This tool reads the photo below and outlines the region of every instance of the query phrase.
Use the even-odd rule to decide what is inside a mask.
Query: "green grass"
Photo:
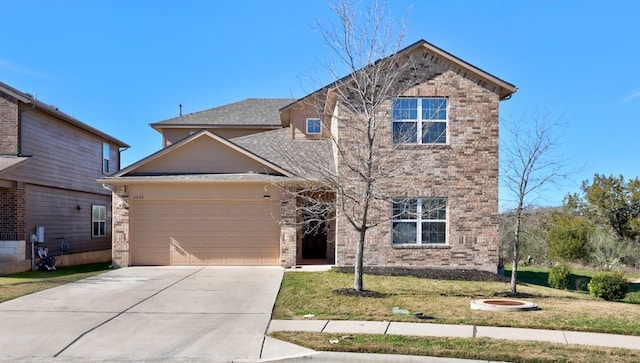
[[[547,281],[544,270],[524,270],[524,276],[530,278],[529,283],[517,286],[524,299],[536,303],[542,309],[535,311],[511,313],[471,310],[470,303],[473,299],[504,296],[510,289],[509,282],[479,282],[434,280],[411,277],[363,275],[365,289],[384,294],[379,299],[334,294],[335,290],[351,287],[353,275],[336,272],[286,272],[273,312],[273,319],[302,319],[305,314],[315,314],[314,319],[349,320],[402,321],[421,323],[464,324],[610,333],[640,336],[640,305],[599,300],[581,292],[556,290],[548,287],[535,285],[530,281]],[[494,361],[543,362],[640,362],[640,350],[632,350],[584,346],[573,346],[541,342],[495,340],[483,338],[472,339],[355,334],[350,335],[300,332],[274,332],[273,337],[320,351],[336,351],[439,356]],[[421,312],[433,319],[420,320],[411,315],[392,314],[392,307],[399,307],[413,312]],[[338,339],[340,343],[330,344],[332,339]],[[640,293],[630,298],[640,300]]]
[[[510,289],[509,282],[479,282],[434,280],[405,276],[382,276],[364,275],[364,288],[384,294],[383,298],[369,298],[337,295],[334,290],[352,287],[352,275],[331,271],[327,272],[286,272],[273,312],[274,319],[303,319],[304,314],[314,314],[316,319],[424,322],[547,329],[640,335],[640,305],[604,301],[593,298],[587,294],[560,290],[530,284],[518,286],[519,292],[525,295],[525,299],[538,305],[541,310],[518,313],[511,313],[471,310],[470,303],[473,299],[504,296]],[[393,314],[392,307],[398,307],[411,311],[409,315]],[[418,320],[413,315],[417,311],[433,318],[429,320]]]
[[[104,272],[109,269],[109,263],[97,263],[93,264],[70,266],[65,266],[49,272],[41,271],[27,271],[0,277],[0,303],[9,300],[25,295],[51,288],[72,282]]]
[[[270,334],[275,338],[287,341],[319,351],[333,351],[430,356],[470,359],[487,361],[540,362],[636,362],[640,361],[640,350],[568,345],[540,342],[530,342],[499,340],[484,338],[450,338],[355,334],[351,335],[297,332],[277,332]],[[336,339],[338,343],[332,344],[328,341]]]

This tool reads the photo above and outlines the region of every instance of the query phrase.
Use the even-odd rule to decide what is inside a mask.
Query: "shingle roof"
[[[281,124],[279,109],[286,105],[290,104],[295,99],[283,98],[251,98],[241,101],[185,115],[151,124],[153,128],[174,127],[205,126],[266,126],[279,127]]]
[[[333,154],[331,150],[331,140],[293,140],[290,134],[292,129],[288,128],[272,130],[231,139],[230,141],[269,161],[294,174],[304,178],[315,179],[320,176],[323,170],[331,170],[334,166]]]

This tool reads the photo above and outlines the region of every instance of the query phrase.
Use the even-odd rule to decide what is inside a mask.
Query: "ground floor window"
[[[447,198],[393,198],[392,235],[392,240],[393,244],[447,244]]]
[[[92,237],[106,237],[106,206],[98,205],[92,205]]]

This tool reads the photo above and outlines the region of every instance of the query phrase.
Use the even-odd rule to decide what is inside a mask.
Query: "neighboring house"
[[[114,221],[113,262],[115,266],[147,265],[279,265],[287,267],[312,261],[348,265],[354,264],[354,248],[358,235],[339,211],[326,227],[312,233],[297,227],[301,219],[300,202],[287,192],[314,178],[296,159],[311,155],[340,171],[333,142],[345,143],[354,142],[343,137],[336,113],[342,106],[331,97],[330,86],[299,99],[250,99],[152,124],[163,136],[163,149],[113,175],[98,180],[113,189]],[[498,104],[517,90],[514,86],[457,58],[421,39],[397,54],[418,54],[430,64],[419,69],[420,80],[397,99],[389,100],[390,113],[405,117],[392,119],[387,130],[389,143],[409,144],[405,152],[419,152],[431,159],[428,165],[424,165],[387,186],[398,198],[388,209],[376,211],[385,222],[370,231],[366,243],[365,264],[371,266],[418,266],[471,268],[495,271],[498,263]],[[411,130],[422,129],[421,108],[440,108],[428,122],[437,126],[438,132],[422,137],[409,134]],[[415,213],[404,219],[398,208],[413,208]],[[435,206],[433,213],[419,213],[425,206]],[[317,103],[324,105],[324,112],[318,112]]]
[[[0,271],[24,270],[30,268],[30,236],[36,233],[36,226],[44,227],[44,242],[37,245],[47,247],[50,255],[56,256],[59,264],[73,264],[102,261],[109,261],[111,253],[111,192],[95,182],[97,178],[114,173],[120,169],[120,150],[128,145],[60,111],[54,106],[48,105],[29,95],[0,82],[0,262],[4,267]],[[63,252],[62,238],[67,242],[68,250]],[[64,258],[59,257],[64,252]]]

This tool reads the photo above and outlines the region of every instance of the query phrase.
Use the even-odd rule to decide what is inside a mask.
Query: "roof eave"
[[[489,81],[495,84],[500,88],[499,93],[499,99],[504,100],[509,99],[511,95],[518,90],[516,86],[497,77],[473,65],[430,43],[422,39],[406,47],[383,59],[403,53],[407,53],[422,47],[426,48],[453,63],[472,72]],[[288,113],[291,108],[306,99],[320,93],[325,90],[330,90],[346,80],[351,74],[351,73],[335,81],[334,81],[323,87],[294,101],[280,109],[281,118]]]
[[[236,124],[162,124],[154,123],[148,125],[158,131],[162,129],[179,129],[186,128],[184,129],[197,128],[201,129],[210,128],[224,128],[245,129],[252,128],[269,129],[267,130],[280,128],[283,126],[280,124],[273,124],[269,125],[263,124],[244,124],[240,125]]]
[[[103,138],[112,142],[123,148],[129,148],[131,146],[118,139],[92,127],[59,110],[55,107],[41,102],[18,90],[4,83],[0,82],[0,91],[7,94],[25,104],[31,105],[34,108],[61,119],[71,124]]]

